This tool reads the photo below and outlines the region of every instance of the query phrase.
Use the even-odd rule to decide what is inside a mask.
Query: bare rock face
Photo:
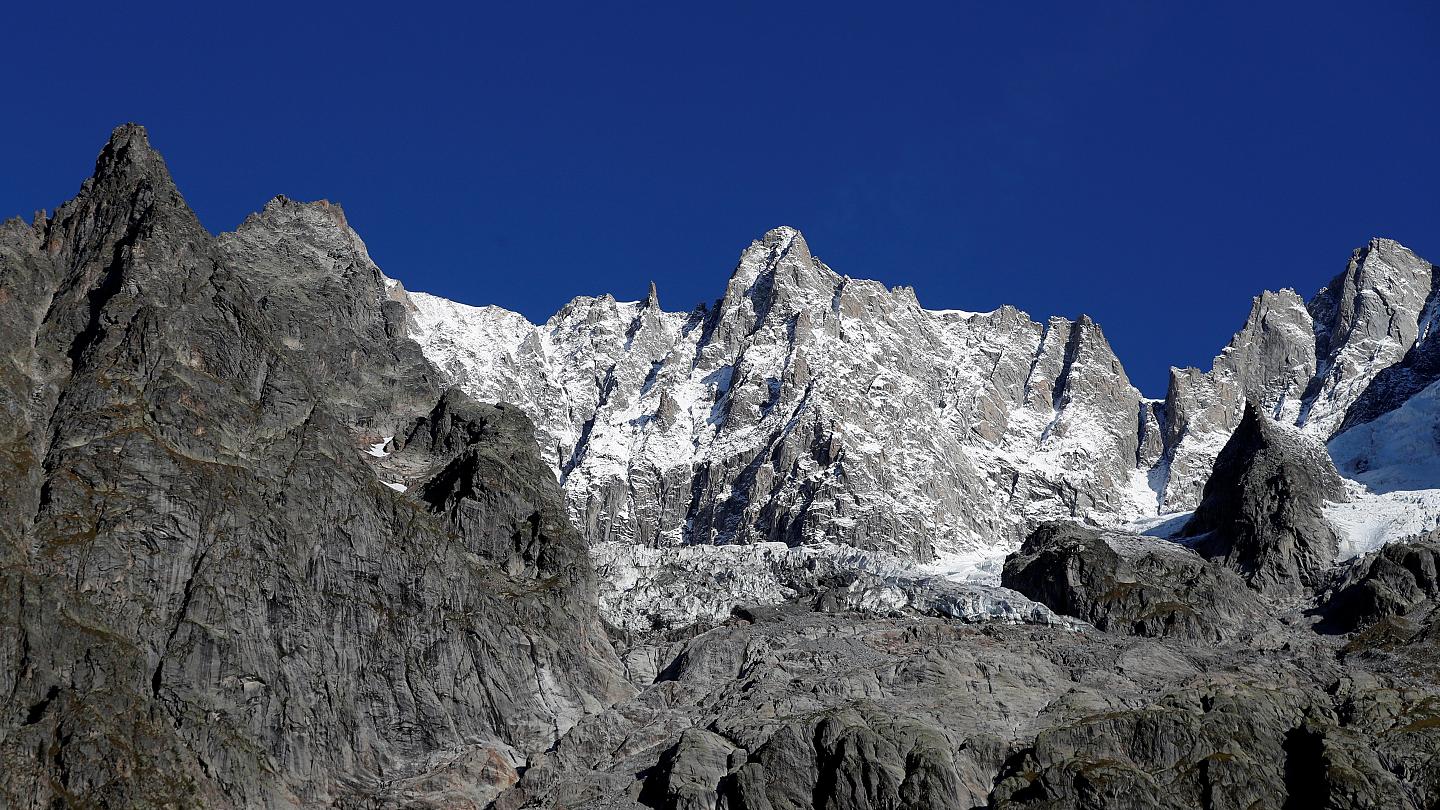
[[[1323,585],[1338,552],[1338,537],[1322,512],[1326,501],[1343,501],[1348,498],[1343,482],[1323,446],[1297,430],[1284,428],[1251,405],[1219,456],[1205,488],[1204,498],[1180,535],[1194,539],[1202,554],[1225,561],[1260,589],[1294,592]]]
[[[1408,787],[1395,777],[1365,737],[1339,723],[1327,701],[1306,689],[1199,684],[1190,693],[1173,693],[1143,709],[1090,718],[1040,733],[1034,745],[1011,762],[1012,774],[998,788],[989,806],[1007,808],[1040,808],[1345,807],[1416,807]],[[1237,744],[1246,752],[1242,757],[1230,753]]]
[[[549,747],[576,719],[630,693],[593,608],[593,576],[577,537],[558,526],[559,493],[537,467],[529,421],[497,419],[435,451],[437,461],[483,456],[484,488],[453,489],[434,504],[399,495],[379,479],[370,446],[424,417],[440,398],[439,376],[403,332],[403,314],[337,207],[276,200],[234,233],[214,239],[199,225],[139,126],[118,128],[76,199],[30,227],[13,220],[0,228],[0,329],[5,330],[0,396],[5,408],[0,539],[0,675],[3,679],[0,804],[18,808],[64,805],[265,807],[431,800],[479,808],[516,780],[526,758]],[[490,537],[523,513],[529,565],[521,577]]]
[[[667,810],[713,810],[719,802],[718,795],[721,782],[729,775],[731,761],[736,753],[744,754],[721,735],[699,729],[691,728],[682,732],[677,742],[663,754],[657,764],[656,773],[648,780],[640,797],[641,802],[650,806]]]
[[[1424,808],[1439,798],[1440,731],[1431,702],[1436,691],[1413,666],[1340,662],[1341,639],[1318,635],[1273,603],[1253,620],[1258,633],[1229,641],[1193,641],[1059,627],[963,626],[928,618],[885,619],[819,614],[792,607],[760,612],[674,643],[659,677],[634,698],[577,725],[500,799],[500,807],[550,806],[767,808],[980,807],[1016,808],[1381,807]],[[1236,583],[1251,601],[1267,598]]]
[[[1432,352],[1418,345],[1430,334],[1436,308],[1434,267],[1393,240],[1375,239],[1354,253],[1346,269],[1306,303],[1294,291],[1266,292],[1255,299],[1248,320],[1206,373],[1195,369],[1174,369],[1164,408],[1166,436],[1162,512],[1191,508],[1199,504],[1207,475],[1230,433],[1240,424],[1246,403],[1252,403],[1274,420],[1300,428],[1323,442],[1345,429],[1394,408],[1434,377],[1423,357]]]
[[[1335,632],[1348,632],[1379,622],[1413,617],[1425,621],[1440,605],[1440,535],[1433,532],[1426,537],[1390,544],[1360,560],[1331,587],[1328,597],[1317,612],[1326,617],[1326,628]]]
[[[1063,522],[1042,524],[1028,537],[1021,549],[1007,559],[1002,584],[1042,603],[1061,614],[1076,617],[1106,631],[1152,637],[1214,642],[1232,640],[1258,628],[1268,609],[1232,571],[1213,565],[1188,548],[1159,539],[1120,534]]]

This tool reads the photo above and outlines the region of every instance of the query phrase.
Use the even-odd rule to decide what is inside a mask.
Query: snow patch
[[[1163,539],[1174,539],[1189,521],[1194,511],[1188,510],[1167,513],[1136,519],[1126,524],[1122,527],[1125,531]]]
[[[1373,551],[1389,543],[1407,539],[1440,527],[1440,489],[1403,490],[1374,494],[1356,486],[1350,503],[1326,504],[1325,516],[1340,536],[1339,559],[1346,560]]]
[[[1440,383],[1435,383],[1414,395],[1399,408],[1389,412],[1368,423],[1355,426],[1330,441],[1329,448],[1332,458],[1341,474],[1362,484],[1368,491],[1376,493],[1422,490],[1440,487]]]
[[[1355,426],[1330,441],[1329,450],[1339,472],[1349,479],[1351,502],[1327,505],[1326,516],[1341,535],[1341,558],[1348,558],[1375,550],[1386,543],[1407,538],[1440,527],[1440,431],[1440,383],[1435,383],[1414,395],[1400,407],[1368,423]]]

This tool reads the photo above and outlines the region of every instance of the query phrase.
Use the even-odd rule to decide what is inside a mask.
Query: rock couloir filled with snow
[[[1381,418],[1439,373],[1425,362],[1435,307],[1432,266],[1394,241],[1377,239],[1355,252],[1344,272],[1307,302],[1290,289],[1258,295],[1243,326],[1207,371],[1175,368],[1165,400],[1146,399],[1131,383],[1099,326],[1087,317],[1038,321],[1011,306],[985,313],[924,309],[912,289],[842,276],[814,257],[800,232],[782,226],[750,244],[717,301],[685,313],[662,310],[655,288],[640,302],[577,297],[541,326],[501,307],[474,307],[397,287],[391,294],[409,305],[411,334],[452,382],[480,401],[515,403],[534,420],[543,455],[563,487],[571,518],[596,548],[782,545],[842,554],[846,547],[914,562],[941,580],[996,582],[1001,559],[1041,520],[1066,517],[1107,526],[1194,509],[1217,455],[1238,423],[1246,402],[1322,441],[1361,418]],[[624,580],[677,579],[678,559],[634,552]],[[1336,511],[1342,537],[1374,527]],[[1351,513],[1380,495],[1355,482]],[[610,617],[629,625],[646,621],[639,607]],[[781,564],[757,547],[743,565]],[[720,609],[692,593],[697,618]],[[1358,552],[1375,544],[1358,538],[1341,544]]]

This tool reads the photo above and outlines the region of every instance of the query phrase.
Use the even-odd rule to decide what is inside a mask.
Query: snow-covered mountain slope
[[[535,418],[541,442],[567,493],[573,517],[593,542],[617,540],[643,545],[834,542],[923,560],[1016,542],[1028,520],[1071,514],[1097,520],[1155,512],[1158,500],[1147,475],[1163,450],[1154,408],[1130,383],[1099,327],[1087,318],[1039,323],[1009,306],[989,313],[933,312],[921,308],[912,290],[841,277],[814,257],[798,231],[780,227],[747,248],[717,304],[685,314],[663,312],[654,294],[637,303],[579,297],[539,328],[502,309],[466,307],[423,294],[411,294],[416,336],[430,357],[466,391],[481,400],[514,402]]]
[[[1440,525],[1440,383],[1434,383],[1407,399],[1403,404],[1369,422],[1352,427],[1331,441],[1329,448],[1338,470],[1351,481],[1352,502],[1330,506],[1326,514],[1347,541],[1341,545],[1342,558],[1372,551],[1387,542],[1419,535]]]
[[[534,419],[544,456],[563,485],[572,517],[594,545],[612,541],[645,547],[768,543],[849,546],[943,568],[952,561],[958,579],[981,579],[1037,520],[1064,515],[1111,526],[1194,508],[1217,455],[1250,400],[1274,418],[1325,440],[1345,426],[1391,412],[1421,383],[1440,377],[1440,349],[1431,349],[1435,269],[1396,242],[1377,239],[1356,251],[1346,269],[1307,303],[1290,289],[1258,295],[1244,324],[1208,371],[1175,369],[1165,401],[1147,400],[1133,387],[1099,327],[1088,318],[1038,321],[1011,307],[983,313],[925,310],[911,289],[842,277],[814,257],[798,231],[779,227],[746,249],[718,301],[686,313],[665,312],[653,288],[642,302],[619,302],[608,296],[575,299],[542,326],[498,307],[469,307],[422,293],[396,294],[410,305],[413,336],[452,381],[480,400],[515,403]]]

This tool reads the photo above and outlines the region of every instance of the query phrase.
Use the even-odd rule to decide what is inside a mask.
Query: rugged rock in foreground
[[[1231,641],[1247,632],[1254,633],[1269,609],[1236,573],[1212,564],[1188,548],[1160,539],[1109,532],[1065,522],[1052,522],[1040,526],[1006,562],[1001,583],[1061,613],[1087,621],[1101,630],[1143,636],[1214,642]]]
[[[1440,802],[1440,721],[1436,689],[1406,665],[1389,672],[1387,661],[1339,663],[1339,641],[1271,618],[1260,635],[1232,643],[1171,645],[1166,640],[1053,627],[965,626],[923,617],[885,619],[784,608],[669,644],[660,676],[634,698],[577,725],[500,799],[500,807],[712,808],[1086,808],[1421,807]]]
[[[1182,530],[1180,536],[1194,539],[1199,551],[1240,571],[1251,583],[1260,589],[1294,593],[1322,586],[1337,555],[1338,537],[1322,512],[1326,501],[1344,501],[1347,497],[1345,486],[1323,446],[1296,430],[1283,427],[1249,405],[1242,420],[1217,459],[1199,507]]]
[[[1440,609],[1440,532],[1432,532],[1426,537],[1388,545],[1360,560],[1332,587],[1330,596],[1318,611],[1327,618],[1326,625],[1332,631],[1347,632],[1378,622],[1415,616],[1423,621],[1433,611]]]
[[[559,514],[559,492],[538,469],[527,419],[498,419],[442,451],[486,456],[480,531],[450,515],[467,513],[474,488],[447,496],[442,514],[381,484],[364,450],[428,413],[440,397],[438,376],[403,333],[403,315],[337,207],[277,199],[232,234],[211,238],[187,207],[141,128],[119,127],[77,197],[46,219],[0,225],[0,489],[0,804],[9,807],[277,807],[415,802],[480,807],[518,778],[517,769],[578,721],[631,692],[594,612],[593,577],[577,535],[543,516]],[[487,535],[521,529],[541,552],[520,578]]]

